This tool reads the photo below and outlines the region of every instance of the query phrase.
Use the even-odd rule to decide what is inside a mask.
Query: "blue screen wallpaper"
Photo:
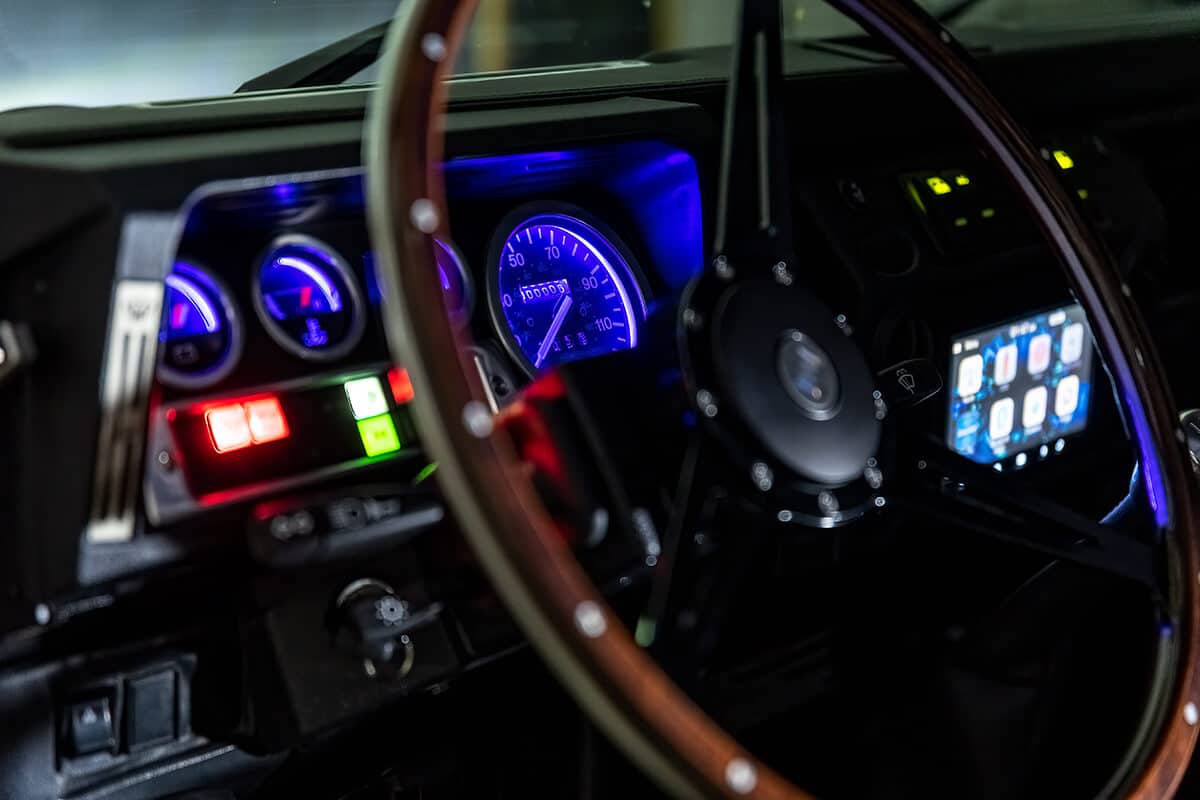
[[[1024,466],[1030,458],[1045,458],[1064,449],[1064,437],[1082,431],[1087,425],[1092,379],[1092,342],[1082,307],[1073,304],[953,338],[948,385],[949,407],[946,442],[951,449],[979,463],[997,463],[1013,456],[1017,467]]]

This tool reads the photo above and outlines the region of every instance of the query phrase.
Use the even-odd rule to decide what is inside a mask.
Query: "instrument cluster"
[[[380,315],[381,276],[367,236],[361,171],[342,171],[209,185],[198,190],[182,213],[180,240],[173,268],[166,277],[157,374],[160,388],[152,405],[145,487],[149,520],[156,525],[171,524],[203,511],[396,460],[424,467],[407,405],[414,392],[406,372],[392,365]],[[691,155],[664,143],[630,142],[574,150],[455,160],[444,165],[453,235],[436,239],[436,266],[450,319],[473,333],[485,378],[511,385],[564,362],[634,347],[652,301],[681,287],[702,268],[704,248],[697,167]]]

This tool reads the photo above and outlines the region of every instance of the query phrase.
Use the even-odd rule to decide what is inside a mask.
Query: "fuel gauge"
[[[190,389],[211,386],[229,374],[240,356],[242,343],[241,321],[228,292],[218,279],[202,268],[191,263],[176,262],[165,280],[164,315],[160,332],[161,350],[158,371],[159,379],[167,385]]]

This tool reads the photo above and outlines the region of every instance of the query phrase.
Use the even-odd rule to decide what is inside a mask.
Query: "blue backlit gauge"
[[[543,204],[539,209],[521,209],[502,227],[492,254],[492,268],[489,273],[490,302],[495,323],[510,353],[530,374],[564,362],[634,348],[647,310],[638,270],[631,254],[619,239],[579,209],[557,205],[550,210]]]
[[[267,331],[276,342],[291,353],[307,360],[329,361],[345,356],[359,343],[365,326],[365,312],[361,295],[353,273],[339,254],[326,244],[307,236],[289,235],[275,240],[259,267],[253,284],[253,295],[257,313]]]
[[[463,254],[450,239],[434,238],[434,252],[439,279],[449,316],[455,325],[461,327],[469,322],[474,310],[475,291],[470,272]],[[363,255],[364,275],[368,301],[374,305],[382,304],[382,289],[379,283],[378,266],[374,252],[368,252]]]
[[[200,267],[182,261],[176,262],[165,280],[164,310],[160,333],[161,348],[158,375],[162,383],[179,388],[201,388],[213,385],[228,375],[240,357],[242,342],[241,320],[228,292],[218,279]]]
[[[443,290],[448,312],[455,324],[462,325],[469,321],[474,305],[474,294],[470,278],[463,255],[452,241],[435,238],[435,254],[440,282]]]

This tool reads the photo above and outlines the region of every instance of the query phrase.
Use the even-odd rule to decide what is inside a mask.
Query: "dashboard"
[[[380,315],[380,281],[366,228],[360,149],[365,92],[353,90],[310,99],[286,94],[204,113],[188,104],[99,120],[87,136],[20,120],[5,130],[0,170],[31,187],[0,244],[0,320],[25,321],[40,353],[0,386],[13,394],[0,419],[22,469],[4,488],[0,522],[12,535],[0,568],[11,596],[0,609],[5,663],[37,663],[0,675],[1,696],[35,698],[19,712],[33,722],[57,796],[87,795],[144,778],[166,763],[236,770],[397,702],[426,722],[438,714],[416,706],[519,650],[522,641],[473,564],[440,497],[409,406],[419,389],[390,358]],[[845,119],[805,118],[792,160],[800,270],[852,330],[875,370],[922,357],[944,372],[943,397],[914,409],[908,424],[947,448],[1024,482],[1074,493],[1087,513],[1103,514],[1126,491],[1131,466],[1107,377],[1096,362],[1085,320],[1032,228],[993,173],[922,94],[886,70],[858,78],[868,103]],[[680,63],[646,66],[646,86],[573,95],[531,81],[524,95],[490,97],[471,83],[450,116],[445,171],[451,234],[438,242],[437,264],[448,311],[474,342],[470,352],[498,410],[541,370],[641,345],[654,314],[672,310],[681,290],[705,267],[715,193],[720,84],[677,80]],[[1186,330],[1190,309],[1156,304],[1191,278],[1165,268],[1166,215],[1155,192],[1188,196],[1137,133],[1166,123],[1112,123],[1099,111],[1065,119],[1046,87],[1036,133],[1114,252],[1126,277],[1154,303],[1148,317],[1162,331]],[[640,591],[660,550],[652,525],[586,546],[580,558],[617,599]],[[343,642],[347,619],[387,596],[387,614],[412,614],[411,645],[385,681],[363,674],[362,642]],[[145,744],[128,721],[138,690],[170,686],[175,710],[169,732]],[[70,740],[63,724],[102,699],[116,724],[97,750]],[[881,146],[869,110],[913,123]],[[1188,404],[1189,359],[1167,349]],[[788,91],[838,92],[798,81]]]

